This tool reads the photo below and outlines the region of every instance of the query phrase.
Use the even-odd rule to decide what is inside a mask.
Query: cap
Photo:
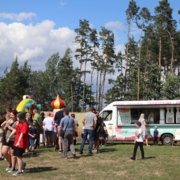
[[[153,128],[157,129],[159,127],[156,126]]]
[[[75,115],[76,114],[71,114],[71,118],[72,116],[74,119]]]
[[[134,123],[137,124],[139,126],[141,126],[142,125],[140,121],[138,121]]]

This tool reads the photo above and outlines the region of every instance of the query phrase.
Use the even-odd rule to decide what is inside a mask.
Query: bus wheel
[[[162,144],[165,145],[172,145],[173,137],[173,136],[169,134],[165,134],[164,136],[163,134],[162,140]]]

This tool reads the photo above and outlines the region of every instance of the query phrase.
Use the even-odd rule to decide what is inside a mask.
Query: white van
[[[110,104],[103,109],[100,114],[104,119],[107,129],[109,137],[114,140],[121,141],[130,141],[134,140],[136,127],[133,123],[139,119],[141,113],[144,113],[147,124],[150,124],[147,126],[148,132],[148,139],[153,141],[153,136],[154,126],[158,126],[159,136],[159,140],[165,145],[171,145],[173,138],[175,130],[180,128],[180,100],[155,100],[151,101],[117,101]]]

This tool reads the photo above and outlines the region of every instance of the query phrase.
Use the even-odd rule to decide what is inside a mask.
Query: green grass
[[[55,152],[53,148],[46,148],[42,147],[37,150],[37,156],[35,157],[29,154],[24,154],[24,160],[27,164],[27,168],[24,174],[15,179],[24,180],[24,179],[31,180],[29,179],[38,180],[44,180],[48,179],[55,180],[107,180],[137,180],[141,179],[146,180],[160,180],[179,179],[179,171],[180,157],[179,153],[180,151],[179,146],[174,147],[168,146],[157,146],[144,147],[147,159],[143,160],[140,160],[140,150],[138,150],[137,156],[137,160],[133,161],[129,158],[132,154],[133,149],[133,145],[131,144],[126,145],[122,144],[118,144],[110,145],[110,144],[100,149],[102,153],[91,156],[87,156],[87,147],[86,145],[84,153],[81,157],[77,151],[77,159],[72,159],[70,153],[69,158],[70,159],[64,160],[61,159],[61,153]],[[0,161],[0,179],[7,180],[12,178],[12,173],[7,173],[5,170],[7,163],[6,161]],[[75,147],[78,151],[79,145]]]

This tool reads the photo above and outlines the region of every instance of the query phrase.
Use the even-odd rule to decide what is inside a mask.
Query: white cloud
[[[106,28],[113,28],[117,30],[124,30],[125,28],[124,24],[122,22],[116,21],[110,21],[112,22],[107,22],[105,25]]]
[[[22,12],[18,14],[12,13],[0,13],[0,18],[3,19],[8,19],[20,22],[21,21],[25,20],[26,19],[30,19],[37,16],[36,15],[36,14],[31,12],[27,13],[26,12]]]
[[[0,21],[0,58],[1,56],[0,63],[0,75],[6,67],[10,67],[16,56],[18,56],[19,63],[22,63],[27,60],[28,60],[33,70],[43,70],[45,67],[45,63],[50,56],[54,53],[59,52],[62,58],[65,51],[69,46],[74,52],[76,46],[73,42],[75,36],[75,32],[67,27],[55,28],[55,22],[47,20],[35,25],[30,24],[26,25],[22,23],[15,23],[7,24]],[[76,67],[79,61],[75,61]]]
[[[115,53],[118,54],[116,53],[120,52],[124,53],[125,47],[123,44],[119,44],[115,46]]]
[[[62,7],[66,5],[68,3],[64,2],[60,2],[60,6]]]

